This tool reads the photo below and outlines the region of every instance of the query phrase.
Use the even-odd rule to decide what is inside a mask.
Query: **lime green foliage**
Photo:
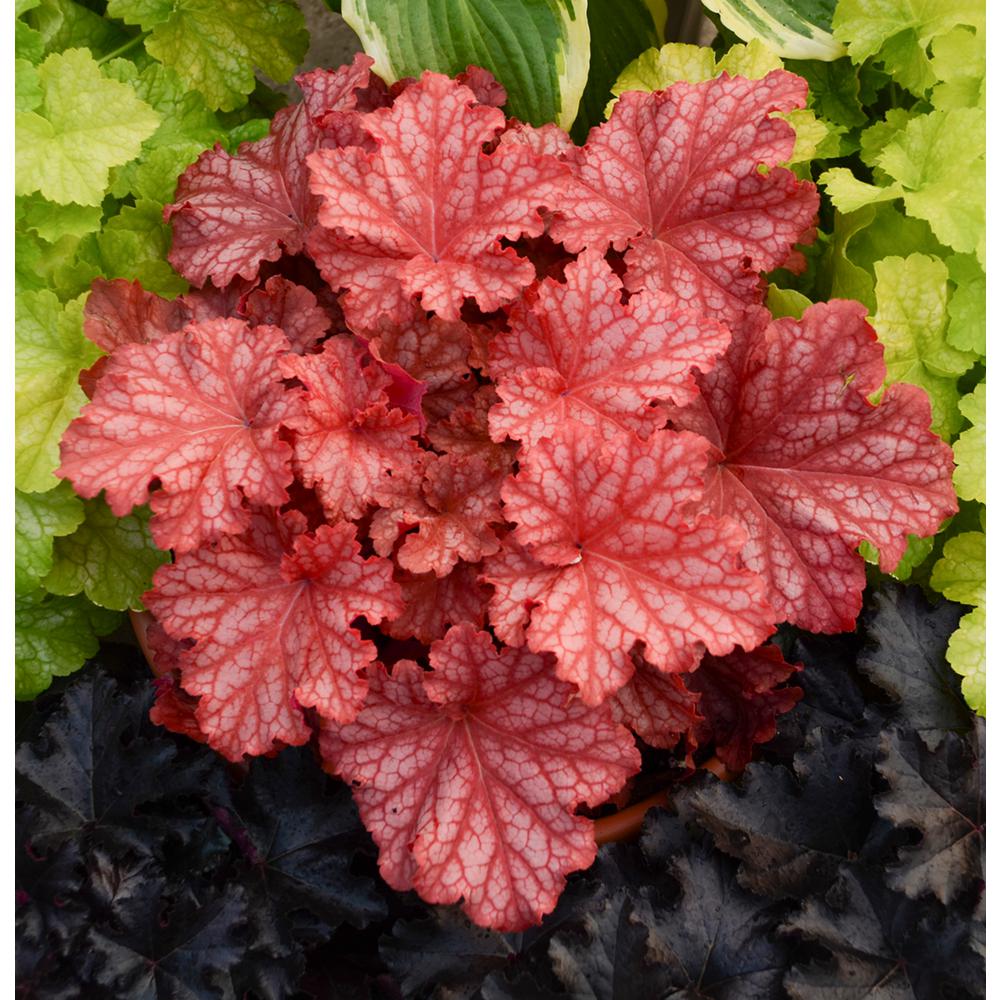
[[[954,445],[956,468],[954,476],[956,491],[961,498],[986,503],[986,436],[985,431],[986,409],[986,383],[982,382],[969,394],[962,398],[958,405],[961,414],[970,421],[972,426],[963,431]]]
[[[907,548],[899,562],[892,572],[888,575],[895,579],[905,582],[911,580],[917,570],[921,568],[933,551],[935,544],[935,537],[925,538],[909,534]],[[876,546],[864,540],[858,547],[859,554],[873,567],[878,567],[880,560],[879,552]]]
[[[986,352],[986,284],[984,270],[972,255],[952,255],[947,258],[949,276],[954,288],[948,307],[949,318],[948,341],[959,350],[973,351],[983,357]]]
[[[962,692],[969,705],[981,716],[986,716],[986,613],[984,607],[978,607],[961,619],[958,628],[951,638],[947,652],[947,657],[954,671],[963,677]]]
[[[775,318],[789,317],[800,319],[804,311],[812,304],[809,299],[797,291],[790,289],[783,289],[771,284],[768,289],[767,300],[767,306]]]
[[[823,0],[705,0],[705,7],[719,14],[724,25],[744,41],[759,40],[785,58],[831,61],[844,55],[844,47],[831,33],[831,5]]]
[[[28,595],[16,597],[15,606],[15,696],[20,699],[32,698],[46,689],[54,676],[66,676],[79,668],[98,651],[98,637],[114,630],[120,622],[120,614],[98,608],[81,598],[69,598],[49,595],[40,589]]]
[[[108,184],[109,169],[133,159],[139,152],[143,141],[156,130],[160,117],[130,88],[104,77],[89,50],[77,48],[48,56],[37,71],[42,97],[35,110],[16,112],[16,150],[15,187],[18,194],[30,194],[39,190],[46,198],[61,204],[100,205]]]
[[[66,532],[55,541],[52,568],[43,582],[51,593],[70,596],[83,592],[96,605],[115,610],[142,609],[141,595],[150,588],[153,571],[169,559],[169,555],[157,549],[152,542],[148,528],[149,512],[147,508],[138,508],[123,518],[115,517],[102,499],[84,501],[85,518],[72,534]]]
[[[53,472],[59,461],[59,440],[68,423],[77,415],[86,398],[78,383],[79,371],[96,361],[101,352],[84,337],[82,330],[83,297],[63,306],[49,290],[18,295],[15,305],[15,486],[27,492],[44,492],[56,486],[58,481]]]
[[[964,696],[972,708],[985,716],[985,670],[986,538],[982,532],[966,532],[949,539],[944,547],[942,556],[935,564],[930,584],[949,599],[971,606],[975,609],[962,619],[949,644],[947,656],[952,666],[964,678],[962,686]]]
[[[555,121],[567,129],[574,123],[587,80],[590,57],[590,29],[584,0],[513,0],[505,3],[471,4],[464,0],[412,0],[406,4],[393,0],[342,0],[341,14],[360,38],[366,52],[375,60],[375,71],[389,82],[408,76],[418,76],[425,68],[453,75],[472,63],[489,69],[508,91],[508,113],[533,124]]]
[[[210,107],[229,111],[243,105],[255,86],[254,70],[259,69],[277,82],[287,81],[306,52],[309,38],[298,6],[286,0],[120,0],[110,0],[108,14],[151,33],[145,40],[146,50],[153,58],[175,70],[184,88],[198,90]]]
[[[15,592],[20,595],[31,593],[37,588],[41,580],[52,569],[54,537],[70,534],[84,519],[84,505],[74,494],[68,483],[63,482],[47,493],[31,494],[15,491]]]
[[[959,396],[957,379],[975,363],[975,355],[959,351],[948,343],[945,335],[947,330],[948,270],[941,260],[921,254],[913,254],[907,257],[887,257],[875,263],[877,312],[872,321],[885,348],[887,383],[906,382],[924,387],[931,401],[934,431],[949,439],[960,429],[961,419],[957,409]]]
[[[121,617],[90,602],[116,609],[139,608],[152,571],[168,557],[151,546],[143,510],[116,521],[101,500],[82,502],[55,476],[61,433],[86,401],[77,376],[101,354],[82,334],[82,308],[94,278],[136,278],[152,291],[171,297],[188,288],[166,260],[171,234],[162,217],[184,167],[217,141],[228,147],[266,134],[270,117],[285,100],[254,79],[257,66],[274,78],[287,79],[306,49],[302,18],[293,0],[142,0],[113,4],[124,17],[102,16],[76,0],[19,0],[15,5],[16,200],[15,205],[15,566],[18,696],[29,698],[97,652],[97,636],[111,629]]]

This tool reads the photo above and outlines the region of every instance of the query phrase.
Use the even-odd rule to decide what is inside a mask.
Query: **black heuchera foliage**
[[[506,936],[473,927],[456,908],[428,907],[412,894],[393,894],[378,881],[373,849],[344,786],[324,776],[309,748],[291,749],[241,768],[147,723],[150,687],[138,665],[126,680],[91,666],[23,730],[18,757],[18,990],[21,997],[306,1000],[665,1000],[763,1000],[828,996],[882,1000],[968,1000],[985,994],[983,905],[984,787],[983,725],[967,711],[942,655],[959,610],[947,602],[929,606],[918,589],[888,585],[873,597],[857,634],[822,638],[788,630],[779,637],[787,658],[806,665],[797,679],[806,694],[745,774],[728,785],[705,772],[674,787],[671,809],[650,812],[638,843],[602,847],[594,867],[571,878],[556,910],[538,929]]]

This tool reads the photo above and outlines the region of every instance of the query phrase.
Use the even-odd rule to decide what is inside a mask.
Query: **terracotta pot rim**
[[[594,821],[594,833],[598,845],[632,839],[638,835],[647,812],[651,809],[669,804],[669,793],[664,789],[640,801]],[[137,611],[129,610],[129,617],[139,645],[153,674],[157,676],[153,655],[148,642],[147,629],[154,619],[148,611]],[[723,780],[731,780],[734,776],[717,757],[714,756],[699,767],[713,773]]]

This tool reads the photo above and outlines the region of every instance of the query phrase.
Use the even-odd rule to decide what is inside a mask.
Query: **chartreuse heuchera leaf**
[[[16,113],[17,146],[15,188],[19,195],[39,191],[47,198],[60,204],[99,205],[107,188],[109,168],[125,163],[139,154],[143,142],[157,129],[160,119],[150,106],[138,98],[131,88],[104,77],[89,50],[77,48],[49,55],[38,71],[43,98],[35,110]]]
[[[460,903],[479,924],[521,931],[554,907],[566,875],[595,858],[594,823],[576,809],[601,805],[639,767],[638,751],[623,720],[678,763],[712,753],[739,768],[800,698],[795,664],[764,642],[782,620],[828,631],[854,629],[865,577],[858,544],[874,542],[887,571],[905,557],[909,536],[930,537],[956,509],[950,448],[930,432],[931,408],[923,388],[886,382],[882,351],[859,303],[791,301],[800,319],[770,317],[762,271],[818,264],[795,248],[815,237],[815,186],[781,165],[794,156],[795,131],[777,116],[803,109],[805,81],[774,67],[758,80],[736,73],[625,96],[580,147],[553,122],[537,127],[505,117],[502,89],[485,69],[464,67],[456,80],[431,72],[388,88],[361,55],[349,67],[300,76],[303,101],[276,114],[267,137],[203,153],[183,174],[166,214],[175,237],[171,259],[195,288],[170,301],[127,281],[97,281],[86,314],[86,335],[108,354],[83,375],[91,401],[63,436],[60,470],[89,501],[87,522],[54,545],[53,585],[129,604],[87,569],[105,539],[106,511],[143,522],[133,508],[150,500],[152,540],[173,552],[141,599],[155,619],[147,631],[158,677],[153,719],[236,760],[309,742],[318,726],[327,767],[350,781],[388,882],[435,902]],[[117,269],[163,263],[141,233],[156,233],[158,201],[141,199],[80,240],[74,261],[105,270],[119,237]],[[157,97],[151,78],[144,93],[168,120],[174,97]],[[149,67],[114,70],[136,88]],[[774,59],[751,46],[731,62]],[[142,174],[115,174],[134,196]]]
[[[85,508],[65,481],[46,493],[25,493],[15,490],[15,592],[19,595],[32,593],[53,567],[53,538],[71,534],[82,522]]]
[[[451,75],[464,71],[471,64],[488,68],[506,89],[508,112],[513,116],[536,125],[554,121],[567,129],[573,124],[587,80],[591,48],[588,4],[579,0],[542,0],[473,6],[460,0],[420,0],[402,5],[391,0],[344,0],[339,7],[343,17],[360,38],[367,54],[374,58],[374,71],[389,83],[407,77],[416,77],[428,69]]]
[[[259,69],[277,82],[287,81],[305,54],[308,43],[303,17],[297,6],[287,0],[186,0],[174,3],[163,0],[110,0],[107,13],[150,32],[144,43],[148,54],[176,72],[183,86],[200,92],[210,108],[230,111],[241,106],[255,86],[254,71]]]
[[[959,400],[958,407],[962,415],[969,420],[972,426],[962,431],[954,446],[956,466],[954,480],[958,495],[967,500],[986,501],[986,382],[979,384],[973,392]]]
[[[38,291],[19,295],[15,302],[15,412],[17,424],[15,442],[15,486],[26,492],[44,492],[56,486],[58,481],[53,471],[58,464],[59,439],[68,424],[78,413],[86,398],[77,381],[78,372],[96,361],[101,352],[84,337],[82,327],[83,298],[76,299],[63,306],[51,291]]]

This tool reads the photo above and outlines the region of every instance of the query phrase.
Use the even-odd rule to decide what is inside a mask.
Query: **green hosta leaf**
[[[982,34],[970,28],[960,26],[934,40],[933,47],[932,69],[940,82],[934,89],[931,99],[936,109],[945,110],[966,107],[983,107],[985,103],[985,42]]]
[[[655,23],[649,7],[643,0],[587,0],[586,13],[591,40],[589,70],[573,131],[574,138],[581,143],[585,141],[589,128],[599,123],[613,85],[622,67],[642,52],[660,43],[662,34]]]
[[[962,676],[962,693],[970,707],[980,715],[986,717],[986,613],[984,607],[978,607],[961,619],[958,629],[952,635],[947,652],[947,658],[955,672]]]
[[[941,558],[935,563],[930,582],[932,587],[950,600],[973,606],[984,605],[986,600],[986,535],[982,532],[966,532],[950,538],[945,544]]]
[[[32,592],[52,567],[53,537],[70,534],[83,521],[84,509],[81,500],[76,497],[68,483],[61,482],[56,488],[45,493],[23,493],[15,490],[15,592],[22,595]]]
[[[184,87],[198,90],[211,107],[228,111],[243,105],[255,86],[254,70],[259,69],[276,82],[286,82],[306,53],[308,38],[303,17],[297,6],[287,0],[110,0],[107,13],[152,33],[144,43],[149,54],[175,71]]]
[[[933,430],[949,439],[959,430],[957,377],[969,369],[976,359],[972,354],[955,350],[945,339],[947,323],[947,267],[938,259],[920,254],[913,254],[907,257],[888,257],[875,263],[877,312],[872,321],[885,348],[887,383],[906,382],[924,387],[930,397],[933,413]]]
[[[162,204],[149,201],[140,201],[133,207],[127,207],[109,221],[96,239],[95,262],[106,277],[139,280],[147,290],[170,298],[186,290],[188,285],[172,268],[165,258],[170,246],[171,229],[162,219]]]
[[[206,148],[223,139],[225,132],[216,114],[206,108],[204,100],[199,94],[188,89],[172,69],[155,62],[139,73],[134,64],[125,60],[115,60],[104,67],[104,73],[131,85],[140,98],[154,108],[160,118],[160,124],[156,131],[144,144],[140,158],[114,170],[110,192],[119,198],[130,194],[164,203],[172,198],[178,175]]]
[[[759,40],[783,57],[793,59],[834,60],[845,55],[845,48],[831,33],[831,21],[835,4],[834,0],[704,0],[704,5],[719,15],[724,25],[744,41]]]
[[[922,66],[927,63],[926,47],[938,36],[961,24],[975,27],[985,22],[985,6],[982,0],[956,0],[947,4],[936,0],[839,0],[832,21],[834,36],[847,45],[847,51],[856,64],[874,56],[887,57],[893,66]]]
[[[38,195],[18,198],[17,211],[20,217],[23,228],[33,231],[48,243],[56,243],[67,235],[79,238],[100,228],[102,217],[102,206],[83,206],[72,204],[59,205],[45,199]]]
[[[984,381],[978,385],[973,392],[962,398],[958,405],[961,414],[971,421],[972,426],[961,433],[954,445],[956,468],[954,475],[955,490],[961,498],[986,503],[986,437],[985,433],[986,411],[986,386]]]
[[[17,597],[15,604],[15,694],[18,699],[33,698],[46,689],[55,676],[65,676],[79,669],[98,649],[98,636],[112,632],[120,620],[120,615],[94,606],[84,599],[48,595],[40,590],[31,594]]]
[[[160,119],[151,107],[136,97],[132,88],[104,77],[92,55],[84,49],[71,49],[64,53],[50,55],[38,69],[43,97],[37,111],[16,112],[16,147],[15,186],[17,194],[30,194],[38,190],[48,199],[63,204],[100,205],[107,189],[109,169],[138,155],[143,141],[155,131]]]
[[[404,4],[394,0],[343,0],[341,14],[362,41],[365,50],[375,61],[374,71],[390,82],[430,69],[452,75],[473,64],[489,69],[507,90],[509,114],[536,125],[554,121],[568,129],[574,121],[587,80],[590,55],[590,31],[587,18],[587,4],[581,0],[521,0],[473,4],[465,0],[412,0]]]
[[[985,114],[982,109],[966,108],[913,117],[900,134],[885,146],[877,161],[880,168],[901,185],[908,214],[927,221],[938,239],[962,253],[975,252],[981,262],[985,258]]]
[[[59,483],[53,472],[59,463],[59,440],[68,423],[77,415],[86,398],[77,381],[80,370],[92,364],[101,355],[99,349],[84,337],[82,330],[83,295],[63,307],[52,292],[46,290],[17,296],[15,306],[15,485],[26,492],[45,492]]]
[[[115,517],[102,499],[85,500],[85,518],[75,532],[60,538],[55,542],[53,566],[43,583],[50,592],[68,596],[82,592],[98,606],[115,610],[142,609],[141,595],[151,587],[152,575],[156,568],[169,560],[169,554],[156,549],[149,535],[148,522],[150,514],[147,508],[139,508],[123,518]]]
[[[41,81],[38,71],[34,65],[25,59],[15,59],[15,112],[32,112],[41,105],[43,97]]]
[[[986,281],[983,269],[973,255],[953,255],[946,260],[949,276],[955,287],[948,304],[949,323],[947,337],[950,344],[960,350],[974,351],[984,357],[986,353]]]

